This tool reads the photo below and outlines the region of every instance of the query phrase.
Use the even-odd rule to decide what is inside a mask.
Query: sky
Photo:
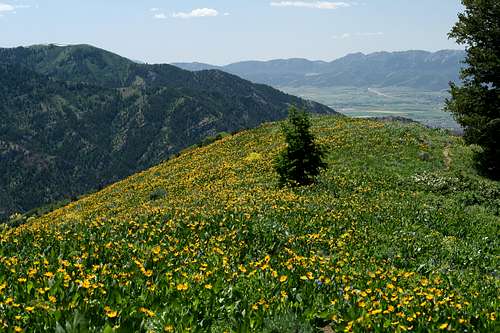
[[[246,60],[267,60],[279,58],[301,58],[330,61],[350,53],[359,52],[367,53],[385,51],[458,49],[463,48],[447,38],[447,33],[456,21],[458,13],[463,10],[459,0],[395,0],[323,1],[308,0],[298,1],[263,0],[7,0],[0,0],[0,47],[11,47],[53,43],[60,44],[89,44],[114,52],[131,59],[151,63],[189,62],[195,61],[219,65]]]

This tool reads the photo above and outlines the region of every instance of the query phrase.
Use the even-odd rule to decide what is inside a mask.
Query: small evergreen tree
[[[459,14],[459,20],[448,35],[460,44],[465,44],[467,48],[466,66],[460,74],[463,81],[462,87],[451,83],[451,99],[447,100],[445,109],[453,114],[458,123],[464,127],[465,132],[464,139],[469,144],[477,144],[484,149],[476,155],[476,161],[480,171],[493,179],[500,179],[500,0],[461,0],[466,9],[464,13]]]
[[[288,184],[294,186],[299,186],[312,184],[322,169],[326,168],[327,164],[324,161],[325,153],[324,149],[315,143],[315,139],[310,130],[310,119],[304,110],[300,110],[295,107],[290,107],[288,119],[282,126],[282,132],[285,137],[287,146],[277,157],[275,161],[275,169],[279,176],[279,181],[281,185]]]

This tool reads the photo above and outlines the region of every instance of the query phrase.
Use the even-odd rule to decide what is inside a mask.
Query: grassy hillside
[[[145,171],[27,224],[0,232],[0,331],[42,331],[58,327],[58,332],[99,331],[132,331],[269,332],[314,331],[324,327],[326,331],[476,331],[491,332],[497,329],[498,289],[498,234],[500,206],[500,186],[472,174],[471,150],[464,146],[460,138],[413,124],[386,123],[330,117],[314,118],[313,127],[319,139],[329,149],[329,168],[316,185],[300,189],[278,189],[271,161],[284,144],[277,124],[270,124],[223,139],[209,146],[184,152],[181,156]]]

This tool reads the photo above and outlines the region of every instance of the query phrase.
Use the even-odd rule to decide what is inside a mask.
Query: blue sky
[[[417,49],[432,50],[461,48],[446,36],[462,8],[459,0],[396,0],[322,1],[309,0],[297,1],[265,0],[18,0],[0,0],[0,47],[8,47],[46,43],[80,44],[87,43],[115,52],[132,59],[155,63],[164,63],[184,61],[200,61],[219,65],[242,60],[260,60],[301,57],[316,60],[332,60],[350,53]]]

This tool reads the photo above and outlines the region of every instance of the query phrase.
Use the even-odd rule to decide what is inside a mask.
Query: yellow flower
[[[79,285],[83,288],[88,289],[91,287],[91,283],[87,280],[85,280]]]
[[[25,308],[26,311],[30,313],[34,311],[34,309],[36,308],[29,306]]]
[[[164,327],[164,331],[167,332],[172,332],[174,331],[174,327],[171,325],[167,325]]]
[[[188,290],[189,287],[188,284],[182,283],[180,284],[178,284],[176,288],[179,291],[184,291]]]
[[[137,310],[140,312],[144,313],[148,316],[150,317],[154,317],[156,314],[152,311],[143,307],[141,307]]]
[[[448,327],[448,323],[444,323],[440,325],[439,328],[439,329],[443,330],[447,328]]]
[[[57,301],[56,297],[55,297],[51,295],[51,296],[48,297],[50,302],[52,303],[56,303],[56,299]]]
[[[118,314],[118,312],[113,310],[106,312],[106,316],[109,318],[116,318]]]
[[[210,284],[206,284],[204,287],[207,289],[211,289],[214,287]]]
[[[160,254],[161,250],[161,247],[159,246],[157,246],[152,249],[152,253],[156,255]]]
[[[14,329],[15,332],[23,332],[23,329],[20,327],[16,326]]]
[[[280,275],[279,281],[283,283],[283,282],[287,281],[287,276],[283,275],[281,277]]]

